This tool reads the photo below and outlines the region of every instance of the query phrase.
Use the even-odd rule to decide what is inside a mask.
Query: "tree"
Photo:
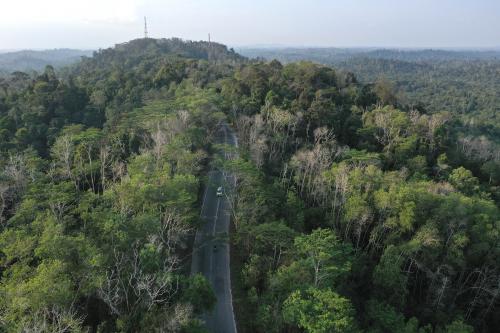
[[[445,326],[444,330],[438,330],[439,333],[443,332],[444,333],[473,333],[474,331],[473,327],[464,323],[463,320],[458,319]]]
[[[309,235],[299,236],[295,238],[295,248],[298,254],[305,258],[305,264],[310,266],[313,270],[314,277],[313,286],[318,287],[326,281],[330,279],[337,280],[349,271],[351,263],[350,256],[351,249],[349,245],[341,243],[335,233],[329,229],[316,229]]]
[[[204,277],[198,274],[191,277],[187,282],[187,287],[183,290],[182,299],[192,305],[194,313],[200,314],[205,311],[209,312],[214,308],[216,301],[216,297],[214,293],[208,280]]]
[[[481,166],[481,169],[482,173],[486,175],[488,179],[489,184],[500,184],[500,163],[498,162],[492,161],[488,161]]]
[[[407,135],[407,130],[410,124],[408,116],[400,110],[398,110],[391,106],[387,106],[382,108],[378,108],[363,115],[363,119],[365,130],[371,133],[377,141],[377,142],[383,146],[385,151],[389,153],[393,153],[393,148],[397,146]]]
[[[471,195],[477,193],[479,189],[477,184],[479,183],[477,178],[473,176],[472,172],[468,170],[463,167],[458,168],[453,170],[449,176],[449,182],[453,185],[459,190],[467,195]]]
[[[378,78],[374,85],[373,90],[377,96],[379,100],[382,105],[394,105],[397,100],[395,93],[395,89],[393,83],[386,78]]]
[[[407,282],[407,278],[401,271],[402,258],[398,252],[397,248],[391,245],[384,252],[380,261],[375,268],[373,273],[374,293],[380,299],[386,300],[390,304],[398,308],[404,306],[408,292],[406,286]]]
[[[283,252],[292,247],[295,232],[284,224],[283,222],[274,222],[270,223],[264,223],[254,227],[251,227],[249,231],[250,243],[252,248],[252,252],[268,256],[272,259],[270,263],[272,268],[274,269],[280,265],[282,260]]]
[[[356,324],[354,318],[354,310],[349,300],[341,296],[329,289],[321,289],[311,288],[304,292],[298,291],[293,292],[285,301],[283,307],[283,314],[286,322],[295,324],[310,333],[337,333],[356,332]]]
[[[372,333],[428,333],[432,332],[432,327],[428,325],[424,327],[420,327],[418,320],[415,318],[411,318],[405,322],[405,317],[393,307],[384,302],[371,299],[368,301],[366,306],[367,310],[368,328],[367,332]]]

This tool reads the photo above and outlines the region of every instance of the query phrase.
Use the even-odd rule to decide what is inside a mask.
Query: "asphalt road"
[[[230,260],[228,239],[230,222],[230,206],[227,197],[234,184],[234,177],[223,170],[212,169],[209,174],[208,185],[205,190],[201,212],[201,217],[204,223],[196,233],[191,270],[192,274],[202,273],[211,283],[217,298],[217,302],[213,311],[204,315],[203,319],[209,331],[215,333],[236,333],[236,327],[232,302],[230,271]],[[223,143],[237,147],[237,138],[228,126],[224,125],[219,132],[217,138],[217,143]],[[224,194],[218,198],[216,191],[219,186],[223,186]],[[235,153],[223,151],[224,158],[233,158]]]

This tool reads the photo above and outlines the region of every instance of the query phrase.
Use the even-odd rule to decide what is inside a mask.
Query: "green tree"
[[[405,275],[401,272],[402,258],[397,248],[391,245],[384,252],[379,262],[375,268],[373,274],[374,292],[378,297],[380,299],[384,299],[390,304],[398,308],[402,307],[405,303],[408,292],[407,287],[407,280]]]
[[[479,190],[479,183],[477,178],[473,176],[472,171],[468,170],[463,167],[458,168],[453,170],[449,176],[449,182],[453,185],[459,190],[468,195],[476,194]]]
[[[458,319],[447,325],[444,329],[440,330],[438,330],[438,332],[449,333],[473,333],[475,329],[471,326],[463,322],[463,320]]]
[[[200,314],[205,311],[211,311],[215,305],[216,301],[216,297],[213,291],[209,282],[206,278],[198,274],[190,278],[187,282],[187,286],[183,291],[182,299],[187,302],[193,305],[193,309],[195,313]]]
[[[322,289],[311,288],[304,292],[298,291],[291,294],[284,303],[283,308],[283,314],[286,322],[295,324],[311,333],[356,332],[356,325],[354,317],[354,310],[348,299],[342,297],[330,289]]]
[[[304,263],[310,266],[313,271],[314,280],[313,284],[316,288],[331,279],[335,281],[344,275],[350,268],[351,264],[350,253],[352,248],[348,245],[340,242],[334,231],[327,229],[316,229],[309,235],[299,236],[295,238],[295,247],[298,254],[304,257]]]

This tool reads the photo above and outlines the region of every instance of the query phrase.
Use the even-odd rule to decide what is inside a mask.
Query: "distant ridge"
[[[94,52],[91,50],[61,49],[54,49],[50,50],[24,50],[12,52],[0,52],[0,71],[4,72],[25,71],[40,71],[44,69],[46,65],[51,65],[55,67],[60,67],[69,65],[78,62],[82,56],[90,56]]]
[[[306,47],[302,48],[298,47],[287,47],[285,48],[239,48],[238,50],[241,54],[250,58],[262,58],[268,60],[276,59],[285,63],[300,61],[310,61],[330,65],[335,65],[341,62],[361,57],[372,59],[382,59],[417,62],[436,61],[465,60],[496,60],[500,59],[500,50],[460,50],[438,49],[408,49],[386,48],[338,48]]]

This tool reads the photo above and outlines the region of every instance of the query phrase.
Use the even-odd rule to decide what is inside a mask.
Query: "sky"
[[[500,48],[500,0],[261,0],[0,0],[0,50],[68,48],[90,49],[103,48],[143,36],[143,17],[147,16],[150,37],[159,38],[176,37],[193,40],[206,40],[209,32],[214,40],[234,47],[251,46],[298,46],[343,47],[455,48],[465,47],[476,48]]]

